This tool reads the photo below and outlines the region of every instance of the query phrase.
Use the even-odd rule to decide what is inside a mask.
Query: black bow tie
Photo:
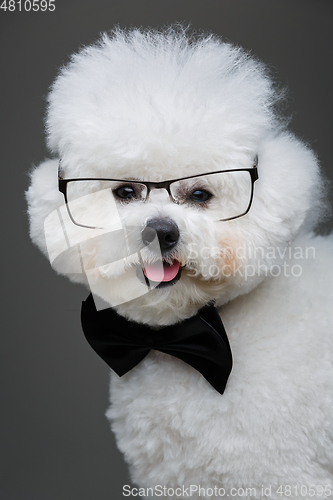
[[[97,311],[91,293],[82,304],[81,317],[82,325],[85,336],[90,345],[103,360],[121,377],[143,360],[150,350],[154,349],[178,358],[190,365],[200,372],[206,379],[220,394],[224,392],[228,378],[232,368],[232,355],[228,339],[220,317],[215,307],[207,306],[202,309],[194,316],[180,323],[155,330],[146,325],[131,322],[119,315],[111,308]]]

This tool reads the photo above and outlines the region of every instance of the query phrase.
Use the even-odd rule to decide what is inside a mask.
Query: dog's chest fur
[[[218,394],[199,373],[179,360],[154,351],[139,365],[123,378],[113,376],[111,386],[111,407],[108,413],[120,448],[131,467],[132,477],[137,484],[148,486],[159,484],[171,486],[197,484],[209,486],[221,485],[225,488],[244,487],[267,485],[292,484],[301,480],[305,484],[331,484],[333,477],[332,439],[333,435],[331,412],[333,404],[332,336],[328,333],[330,322],[327,318],[328,298],[320,297],[320,287],[316,291],[315,306],[311,297],[315,291],[306,288],[309,275],[317,271],[311,267],[299,278],[270,278],[251,293],[221,308],[220,312],[229,337],[234,359],[234,366],[224,395]]]

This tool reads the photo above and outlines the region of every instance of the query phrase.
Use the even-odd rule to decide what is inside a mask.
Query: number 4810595
[[[3,0],[0,7],[3,11],[7,11],[12,12],[16,10],[19,11],[36,11],[34,12],[41,11],[55,11],[55,0]]]

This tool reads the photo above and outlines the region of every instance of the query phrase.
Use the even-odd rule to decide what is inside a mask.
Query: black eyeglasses
[[[247,214],[252,204],[254,188],[254,183],[258,178],[258,159],[256,156],[253,167],[249,168],[224,170],[158,182],[129,179],[90,178],[63,179],[61,165],[59,165],[59,191],[63,193],[70,218],[76,225],[88,228],[103,228],[110,222],[110,218],[116,214],[121,205],[147,201],[152,190],[166,190],[170,198],[174,203],[202,210],[216,221],[226,221],[238,218]]]

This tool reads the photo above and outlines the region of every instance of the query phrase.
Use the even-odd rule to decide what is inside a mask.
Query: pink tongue
[[[175,259],[171,265],[165,262],[158,261],[153,264],[148,264],[145,266],[144,273],[147,278],[152,281],[161,282],[167,282],[172,280],[177,275],[180,265],[181,264],[177,261]]]

